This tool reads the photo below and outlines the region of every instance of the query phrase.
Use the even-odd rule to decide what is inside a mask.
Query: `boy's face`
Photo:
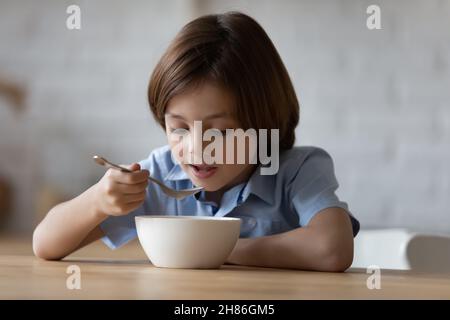
[[[225,129],[237,129],[241,126],[232,114],[234,100],[232,95],[227,90],[215,85],[205,83],[195,88],[174,97],[168,102],[165,116],[166,132],[173,155],[195,185],[204,187],[205,191],[216,191],[223,190],[247,180],[257,165],[248,164],[248,142],[243,148],[246,154],[246,164],[237,164],[237,158],[238,146],[235,138],[234,159],[233,164],[225,163],[225,155],[232,150],[227,150],[225,133]],[[213,141],[203,141],[203,133],[209,129],[215,129],[223,133],[223,156],[221,164],[206,165],[203,157],[205,148]],[[194,139],[194,121],[201,121],[200,138]],[[181,129],[187,134],[182,138],[177,133]],[[183,151],[188,152],[186,156]],[[183,139],[185,145],[183,149]]]

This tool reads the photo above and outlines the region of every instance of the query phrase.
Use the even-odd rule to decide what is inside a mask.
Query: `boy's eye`
[[[169,128],[169,132],[171,133],[180,134],[184,133],[189,132],[189,128],[185,128],[179,127],[181,128]],[[223,135],[226,135],[227,132],[225,131],[228,129],[224,129],[222,130],[214,128],[209,130],[213,130],[217,132],[218,132]]]
[[[225,131],[228,129],[222,129],[224,130],[218,129],[214,128],[216,129],[211,129],[218,132],[224,136],[225,136],[227,132]]]
[[[174,135],[178,135],[183,136],[187,134],[189,134],[189,129],[185,128],[169,128],[169,134]]]

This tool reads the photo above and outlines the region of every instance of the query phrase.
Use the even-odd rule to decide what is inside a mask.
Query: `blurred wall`
[[[26,103],[23,112],[14,112],[6,99],[0,98],[0,174],[13,182],[15,194],[15,210],[9,222],[9,230],[30,230],[36,222],[36,200],[42,188],[51,187],[67,197],[74,196],[96,181],[104,173],[90,159],[93,154],[102,154],[123,164],[145,158],[152,149],[165,143],[163,132],[153,121],[146,102],[146,89],[151,70],[170,41],[182,25],[200,14],[238,10],[248,13],[261,23],[277,47],[292,77],[301,105],[301,121],[297,144],[322,146],[332,154],[341,188],[339,194],[366,228],[383,227],[403,227],[434,232],[450,232],[450,1],[356,1],[181,1],[62,1],[0,0],[0,78],[24,85],[26,89]],[[65,27],[66,9],[69,4],[80,4],[83,29],[71,31]],[[377,3],[381,8],[382,30],[368,30],[366,26],[366,7]]]

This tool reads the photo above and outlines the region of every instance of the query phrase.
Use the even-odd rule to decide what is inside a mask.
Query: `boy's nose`
[[[201,164],[203,160],[202,156],[203,150],[203,141],[202,139],[198,139],[198,137],[193,137],[196,135],[192,134],[191,134],[189,139],[188,154],[189,162],[193,164]]]

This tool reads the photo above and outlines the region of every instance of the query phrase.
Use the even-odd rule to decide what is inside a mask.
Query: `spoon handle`
[[[118,169],[124,172],[131,173],[132,171],[128,169],[121,166],[109,163],[106,163],[106,167],[108,167]]]
[[[132,171],[126,168],[116,164],[110,162],[104,158],[101,158],[102,162],[103,161],[102,165],[109,168],[113,168],[118,169],[124,172],[131,173]]]

